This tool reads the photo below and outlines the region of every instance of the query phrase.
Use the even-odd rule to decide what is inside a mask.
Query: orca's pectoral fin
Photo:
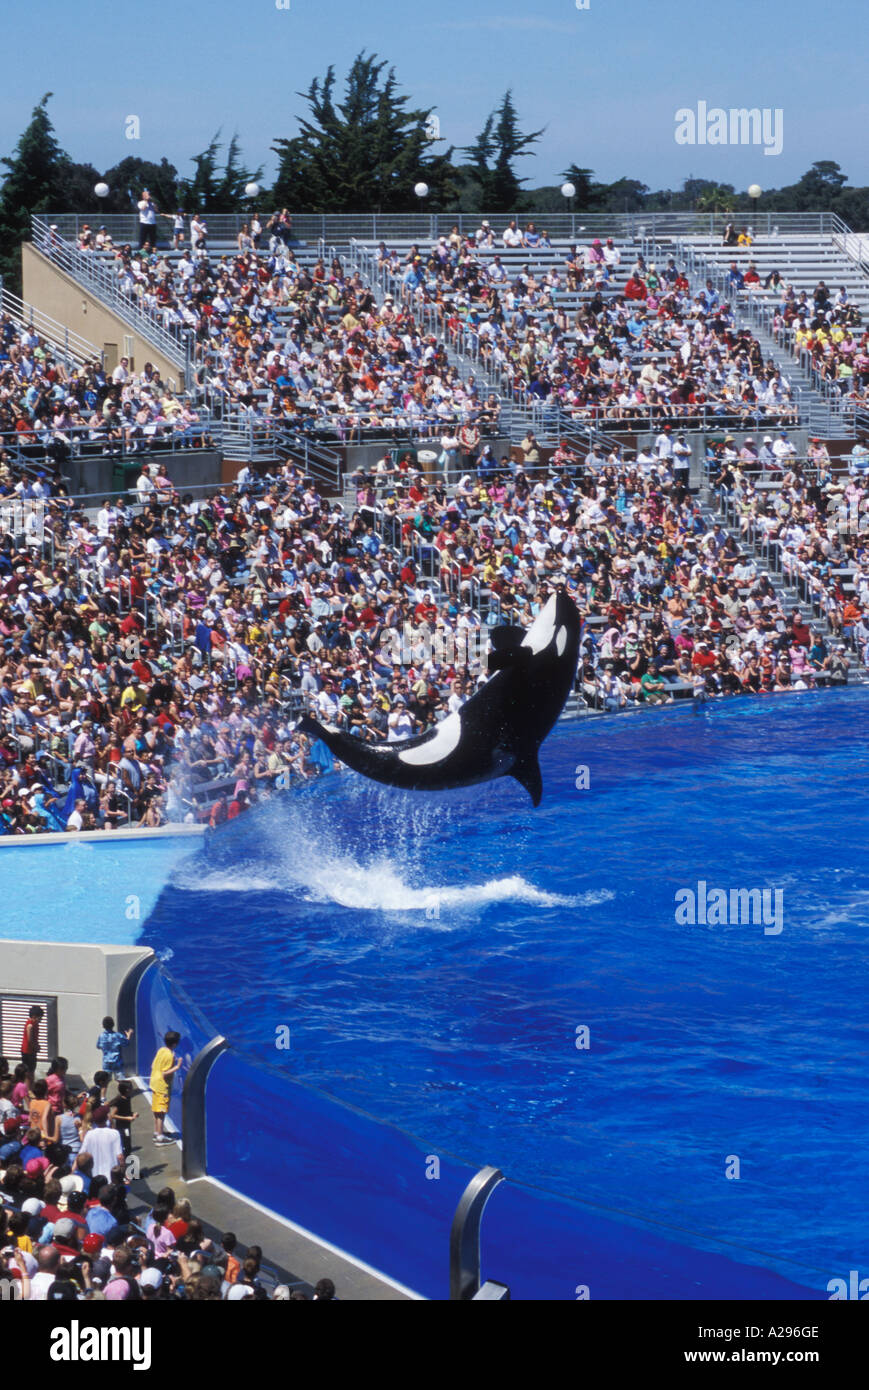
[[[517,759],[509,774],[522,785],[528,792],[535,808],[539,805],[542,798],[542,776],[536,750],[532,750]]]

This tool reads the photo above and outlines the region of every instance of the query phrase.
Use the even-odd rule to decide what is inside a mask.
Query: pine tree
[[[59,171],[71,162],[60,147],[47,111],[47,105],[52,95],[49,91],[33,110],[30,123],[22,134],[11,157],[4,157],[0,162],[7,168],[0,194],[0,275],[6,288],[20,294],[21,273],[19,248],[22,242],[29,239],[32,215],[52,211]]]
[[[229,143],[225,164],[221,173],[218,168],[218,153],[222,149],[219,130],[204,151],[192,157],[195,172],[193,178],[182,183],[179,189],[179,197],[186,210],[204,212],[237,212],[242,210],[246,203],[244,191],[246,183],[258,180],[262,175],[262,167],[252,172],[245,168],[241,161],[241,154],[237,134],[233,135]]]
[[[433,109],[407,109],[408,97],[400,94],[394,71],[373,55],[358,54],[346,79],[343,101],[335,101],[335,71],[331,65],[323,79],[313,79],[307,92],[299,93],[308,106],[308,115],[300,120],[300,134],[292,139],[278,138],[272,147],[279,158],[279,172],[273,191],[274,204],[320,212],[370,212],[407,211],[415,206],[414,185],[422,180],[431,189],[427,205],[441,208],[453,197],[451,149],[441,156],[428,153],[434,141],[426,129]]]
[[[160,212],[172,213],[179,204],[179,179],[177,169],[164,156],[159,164],[136,156],[129,156],[105,172],[105,182],[109,185],[110,193],[105,201],[107,212],[116,213],[128,212],[134,207],[145,187],[149,190]]]
[[[516,159],[528,152],[544,133],[543,129],[527,134],[520,133],[518,116],[509,88],[497,109],[490,114],[481,133],[473,145],[462,150],[468,155],[481,189],[481,201],[484,209],[495,212],[520,211],[522,203],[522,186],[527,180],[518,178],[514,167]]]

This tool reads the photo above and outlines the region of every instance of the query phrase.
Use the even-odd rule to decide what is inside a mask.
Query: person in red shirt
[[[44,1015],[43,1009],[39,1006],[33,1006],[29,1011],[28,1018],[23,1031],[21,1047],[21,1063],[26,1066],[31,1077],[35,1074],[40,1042],[40,1032],[39,1025]]]
[[[798,611],[795,611],[792,616],[792,627],[794,640],[798,645],[803,646],[808,649],[811,644],[811,634],[808,626],[803,619]]]
[[[631,275],[624,287],[624,295],[627,300],[640,301],[647,299],[648,292],[645,284],[637,275]]]
[[[438,611],[436,606],[429,596],[419,602],[414,609],[414,617],[417,623],[426,623],[431,626],[436,620],[438,615]]]
[[[708,643],[700,642],[692,657],[692,668],[698,671],[704,671],[713,667],[716,663],[717,658],[714,652],[710,651]]]

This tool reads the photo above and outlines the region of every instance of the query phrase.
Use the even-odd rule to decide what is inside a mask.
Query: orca
[[[578,659],[581,621],[575,605],[563,589],[552,595],[529,628],[502,626],[491,630],[490,677],[465,704],[422,735],[391,743],[369,743],[304,715],[297,728],[322,740],[336,757],[352,769],[375,781],[413,791],[438,791],[474,785],[510,775],[527,790],[536,808],[542,798],[542,781],[538,758],[539,748],[560,715],[575,678]]]

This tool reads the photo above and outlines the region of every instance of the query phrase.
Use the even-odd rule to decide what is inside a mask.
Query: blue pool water
[[[865,870],[867,755],[860,729],[869,712],[869,692],[856,690],[659,712],[559,728],[543,748],[544,802],[537,812],[511,781],[425,799],[343,775],[251,814],[180,863],[141,932],[218,1028],[260,1058],[419,1135],[431,1149],[499,1165],[508,1176],[619,1213],[652,1218],[688,1243],[703,1235],[811,1269],[822,1280],[869,1264],[866,1224],[869,1028],[864,970],[869,891]],[[674,894],[703,880],[711,887],[781,889],[783,931],[766,935],[762,925],[678,925]],[[290,1051],[275,1049],[276,1029],[290,1027]],[[590,789],[575,789],[577,764],[589,767]],[[576,1029],[590,1029],[590,1049],[576,1048]],[[724,1174],[738,1157],[740,1179]]]
[[[167,880],[178,863],[189,857],[193,841],[183,834],[147,839],[118,839],[111,836],[76,840],[57,845],[36,838],[25,843],[7,839],[0,842],[0,938],[19,940],[82,942],[117,945],[135,944]]]

